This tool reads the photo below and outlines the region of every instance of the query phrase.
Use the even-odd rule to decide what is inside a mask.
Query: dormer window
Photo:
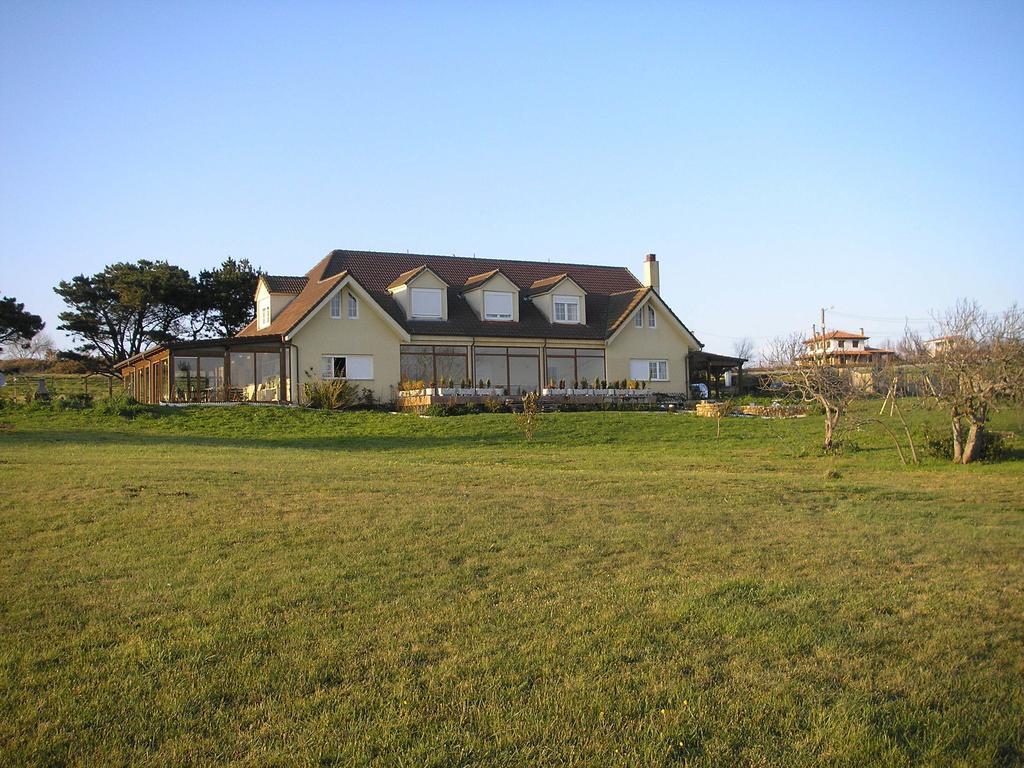
[[[554,321],[557,323],[579,323],[579,297],[571,296],[554,296]]]
[[[648,324],[648,328],[656,328],[656,313],[654,307],[649,305],[647,308]]]
[[[269,298],[264,298],[259,302],[258,311],[258,327],[262,329],[270,325],[271,321],[271,304]]]
[[[513,320],[513,305],[514,297],[511,292],[488,291],[484,291],[484,319],[496,321],[509,321]]]
[[[442,300],[441,289],[425,288],[411,288],[411,318],[416,319],[440,320],[442,316]]]

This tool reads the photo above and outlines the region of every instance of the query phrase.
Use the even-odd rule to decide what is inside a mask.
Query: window
[[[634,316],[634,326],[639,328],[643,328],[643,310],[638,310]]]
[[[348,319],[358,319],[358,299],[351,293],[349,293],[347,305],[348,309]]]
[[[561,381],[565,381],[567,386],[572,386],[574,381],[579,381],[585,379],[590,383],[605,376],[605,368],[604,351],[600,349],[590,349],[582,348],[578,349],[548,348],[546,355],[546,381],[548,386],[557,387]]]
[[[513,319],[513,294],[509,292],[484,291],[484,319],[506,321]]]
[[[656,315],[655,310],[653,306],[648,305],[647,309],[648,325],[649,328],[656,328]]]
[[[475,348],[474,363],[474,372],[476,383],[489,380],[492,386],[506,388],[509,395],[521,395],[538,389],[540,369],[540,350],[535,347],[491,347],[479,346]]]
[[[840,340],[838,344],[839,348],[844,348],[845,346],[845,341],[841,340]]]
[[[270,299],[266,298],[259,301],[258,314],[258,327],[263,328],[271,324],[271,312]]]
[[[401,380],[415,382],[422,381],[424,385],[442,380],[453,381],[457,384],[468,378],[468,349],[464,346],[402,345],[400,349],[400,372]]]
[[[373,380],[373,357],[368,355],[322,355],[322,362],[321,377],[326,380],[331,379],[366,380]]]
[[[852,342],[852,346],[853,348],[857,348],[859,343],[858,340],[853,340]]]
[[[330,303],[330,315],[332,319],[339,319],[341,316],[341,297],[340,293],[333,296]]]
[[[440,289],[426,289],[412,288],[411,293],[411,316],[420,319],[442,319],[442,298]]]
[[[637,360],[635,359],[630,361],[630,378],[636,380],[659,381],[668,381],[667,360]]]
[[[579,323],[579,297],[558,296],[554,296],[554,318],[555,322],[564,323]]]

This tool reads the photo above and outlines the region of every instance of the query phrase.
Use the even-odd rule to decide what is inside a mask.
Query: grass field
[[[1,765],[731,766],[1020,765],[1024,757],[1024,460],[956,467],[936,459],[904,469],[880,432],[859,432],[844,455],[824,457],[813,449],[821,427],[819,417],[780,422],[726,419],[716,440],[714,421],[659,413],[548,414],[530,446],[522,441],[509,414],[427,419],[384,414],[332,414],[268,407],[155,409],[134,418],[9,406],[0,411],[0,753]],[[1000,414],[997,426],[1022,432],[1021,412]]]

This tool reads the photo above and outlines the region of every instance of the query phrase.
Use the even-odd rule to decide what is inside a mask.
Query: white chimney
[[[645,286],[653,288],[655,292],[660,292],[660,280],[659,265],[653,252],[645,255],[644,264],[643,283]]]

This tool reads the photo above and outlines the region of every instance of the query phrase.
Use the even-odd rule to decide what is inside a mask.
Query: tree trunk
[[[971,423],[962,455],[962,463],[967,464],[977,459],[980,453],[984,434],[984,423]]]
[[[831,412],[826,408],[825,415],[825,435],[823,448],[825,452],[831,452],[833,447],[834,427],[834,418]]]
[[[953,447],[953,463],[962,463],[963,451],[963,429],[960,415],[955,415],[952,419]]]

